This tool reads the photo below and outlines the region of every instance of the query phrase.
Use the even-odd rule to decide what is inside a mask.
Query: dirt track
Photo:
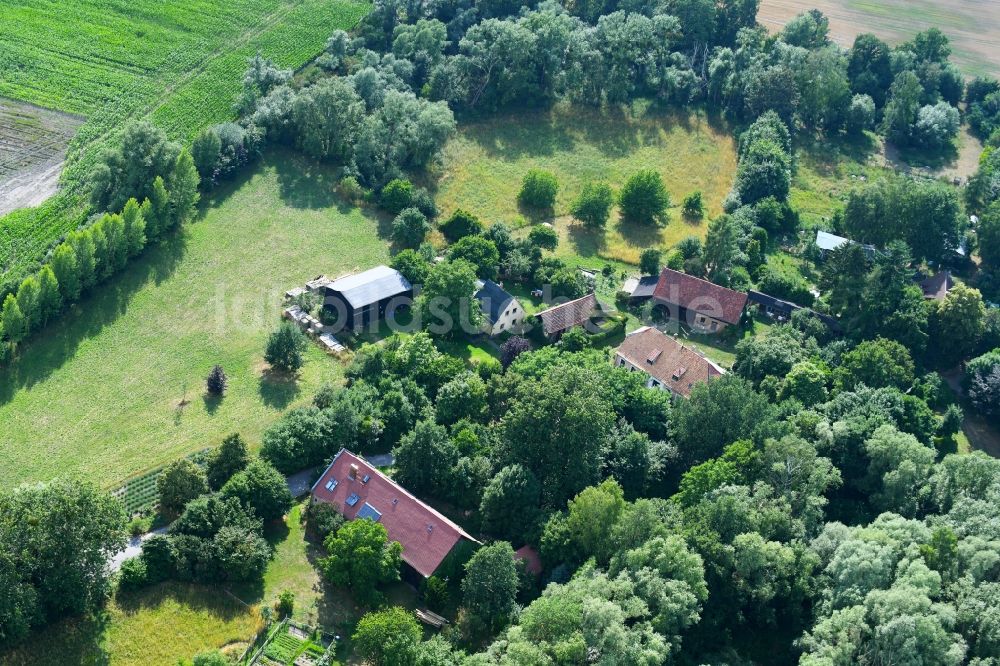
[[[38,205],[56,192],[68,143],[84,120],[79,117],[52,111],[0,97],[0,215],[25,207]]]

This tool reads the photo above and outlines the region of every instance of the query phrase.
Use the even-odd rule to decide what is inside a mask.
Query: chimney
[[[352,463],[350,466],[348,475],[349,479],[353,480],[357,479],[359,469],[357,465]]]

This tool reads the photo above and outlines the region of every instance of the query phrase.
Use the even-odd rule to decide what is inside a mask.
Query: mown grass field
[[[320,52],[333,29],[352,27],[370,7],[362,0],[192,0],[173,4],[154,0],[23,0],[5,4],[0,29],[0,95],[88,117],[71,144],[63,184],[69,190],[47,205],[0,218],[0,273],[17,276],[32,267],[56,238],[78,225],[81,200],[76,191],[105,145],[117,135],[129,119],[150,117],[174,139],[188,139],[204,126],[233,118],[232,104],[242,84],[247,59],[258,52],[284,67],[299,68]]]
[[[995,47],[1000,40],[1000,4],[990,0],[762,0],[757,20],[773,31],[780,30],[794,15],[817,7],[830,18],[830,34],[835,41],[844,46],[850,46],[857,34],[870,31],[894,45],[912,39],[914,34],[930,27],[939,27],[952,41],[955,61],[968,76],[988,75],[996,77],[1000,72],[1000,51]]]
[[[704,236],[709,218],[721,212],[721,203],[732,184],[736,168],[735,144],[730,134],[701,114],[669,115],[637,107],[633,109],[601,111],[575,107],[559,107],[552,111],[520,112],[462,125],[459,135],[446,147],[443,164],[437,183],[437,200],[445,216],[459,207],[470,210],[489,223],[501,221],[517,226],[527,225],[526,212],[518,210],[517,197],[523,175],[532,167],[553,171],[560,184],[553,220],[562,239],[559,253],[570,259],[577,257],[585,263],[593,258],[635,264],[642,249],[655,244],[668,247],[688,235]],[[675,204],[670,223],[661,229],[638,228],[620,223],[615,212],[604,233],[588,231],[568,217],[570,204],[588,181],[606,181],[617,189],[636,171],[649,168],[660,171]],[[697,189],[702,191],[707,208],[705,220],[697,224],[682,220],[679,209],[681,199]]]
[[[379,224],[355,208],[340,208],[332,192],[334,173],[288,153],[272,154],[247,180],[222,189],[201,219],[188,226],[180,238],[152,250],[22,348],[19,361],[0,371],[0,483],[6,485],[80,473],[108,487],[134,473],[219,442],[226,433],[239,430],[255,446],[262,430],[288,406],[308,401],[321,382],[340,379],[343,367],[311,344],[299,382],[268,376],[262,358],[267,332],[278,324],[282,292],[321,273],[334,275],[388,261],[388,244],[379,235]],[[231,383],[221,402],[204,399],[204,378],[215,362],[224,366]]]

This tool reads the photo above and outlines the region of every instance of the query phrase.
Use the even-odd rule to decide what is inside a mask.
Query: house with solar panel
[[[338,317],[337,324],[348,330],[357,330],[372,322],[380,319],[384,316],[387,306],[392,300],[413,297],[413,286],[398,270],[382,265],[363,272],[339,278],[324,285],[324,308]]]
[[[451,559],[468,557],[479,542],[452,521],[407,491],[361,457],[342,448],[312,488],[313,500],[332,504],[347,520],[366,519],[381,523],[385,528],[390,540],[399,542],[403,546],[402,559],[406,567],[404,578],[417,581],[431,576]]]
[[[483,321],[482,328],[484,333],[492,337],[505,332],[520,331],[523,326],[525,315],[523,307],[515,297],[506,291],[498,284],[490,280],[479,280],[476,284],[477,290],[474,296],[480,305],[483,315]]]

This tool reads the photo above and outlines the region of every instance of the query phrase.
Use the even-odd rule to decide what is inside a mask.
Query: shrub
[[[450,602],[450,597],[447,583],[443,580],[437,577],[432,575],[424,581],[423,591],[424,602],[431,611],[439,613],[444,612]]]
[[[285,479],[272,465],[263,460],[255,459],[246,468],[235,475],[224,485],[221,491],[223,497],[236,497],[243,506],[253,510],[256,515],[265,522],[280,518],[290,509],[293,500]]]
[[[629,222],[644,224],[663,224],[668,220],[667,211],[671,203],[669,194],[658,172],[651,170],[641,170],[629,178],[619,194],[619,204],[624,219]]]
[[[160,510],[165,513],[175,515],[180,513],[188,502],[206,492],[208,488],[205,475],[202,469],[188,459],[180,459],[170,464],[157,478],[158,499]]]
[[[280,593],[278,600],[276,604],[276,609],[280,617],[288,617],[292,615],[294,609],[295,595],[291,590],[285,590]]]
[[[659,248],[645,248],[640,255],[640,272],[644,275],[654,275],[659,274],[661,266],[662,252]]]
[[[392,239],[403,247],[414,248],[420,245],[430,228],[427,218],[420,210],[414,207],[409,207],[402,210],[393,221],[392,232]]]
[[[701,191],[695,191],[683,199],[682,208],[683,215],[687,218],[693,220],[701,219],[704,214],[704,209],[703,196]]]
[[[482,233],[484,228],[482,224],[475,215],[462,209],[458,209],[447,219],[440,224],[440,230],[445,237],[450,242],[454,242],[466,236]]]
[[[225,392],[228,380],[223,368],[219,365],[214,365],[206,380],[206,389],[209,394],[217,396],[222,396]]]
[[[524,176],[518,198],[518,202],[524,206],[544,210],[554,209],[556,195],[559,187],[555,176],[549,172],[532,168]]]
[[[525,352],[530,351],[531,345],[529,341],[523,337],[519,336],[511,336],[500,346],[501,362],[504,369],[510,366],[519,355]]]
[[[148,583],[146,565],[141,557],[132,557],[122,562],[118,579],[119,591],[129,591],[138,589],[145,586]]]
[[[264,357],[271,366],[288,372],[294,372],[301,368],[303,361],[302,355],[307,343],[305,336],[299,328],[290,322],[283,322],[278,328],[269,335]]]
[[[397,214],[411,205],[413,194],[413,187],[409,180],[402,179],[394,179],[387,184],[382,190],[379,198],[380,204],[384,209],[393,214]]]
[[[246,444],[239,434],[235,433],[226,437],[218,448],[211,456],[207,464],[206,474],[209,485],[213,490],[218,490],[235,474],[245,468],[249,462],[249,456]]]
[[[360,201],[365,198],[365,191],[356,178],[352,176],[346,176],[339,181],[337,185],[337,191],[340,196],[346,200],[353,203]]]
[[[545,250],[554,251],[558,245],[558,235],[554,228],[543,224],[532,227],[529,233],[528,238],[529,243],[534,246]]]
[[[429,220],[436,218],[439,212],[432,196],[426,188],[419,188],[413,192],[410,205],[418,209]]]
[[[321,541],[325,541],[328,536],[336,532],[344,523],[345,519],[335,506],[327,502],[313,501],[309,505],[307,511],[307,525]]]
[[[614,195],[610,186],[604,183],[587,183],[582,189],[580,194],[571,207],[571,213],[573,217],[590,227],[602,227],[607,223],[614,200]]]

